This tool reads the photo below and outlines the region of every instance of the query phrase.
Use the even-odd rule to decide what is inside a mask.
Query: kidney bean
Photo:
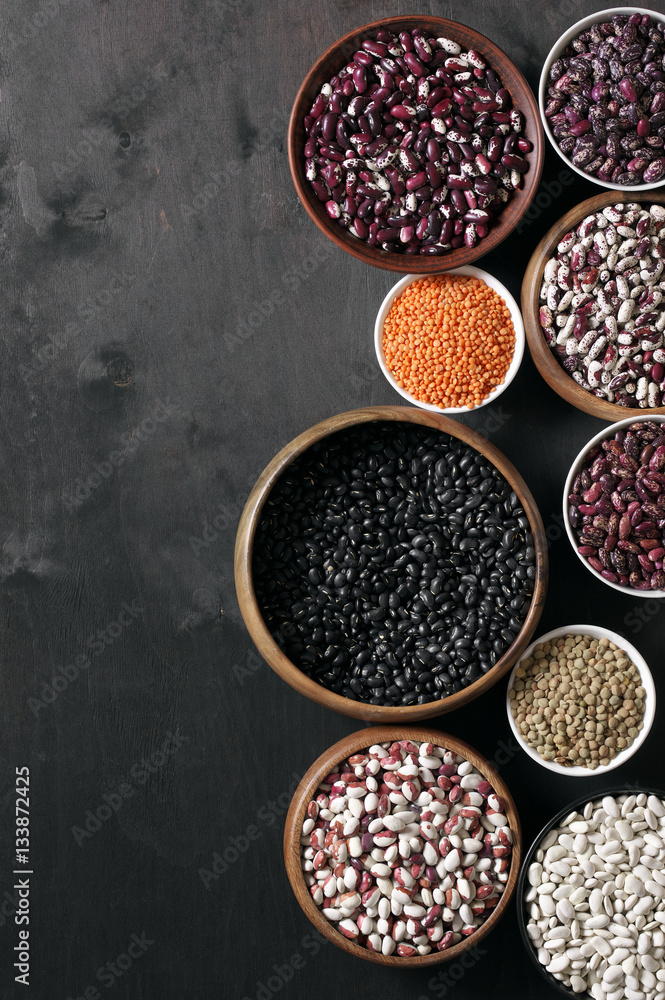
[[[363,755],[354,755],[337,765],[339,779],[353,779],[337,788],[329,776],[320,784],[314,801],[308,804],[300,842],[303,877],[317,906],[343,936],[374,952],[408,958],[444,950],[472,935],[491,913],[505,888],[511,866],[513,838],[501,799],[468,761],[443,747],[402,741],[372,745]],[[368,790],[370,780],[393,788],[406,807]],[[426,763],[447,782],[446,788],[425,780]],[[393,770],[401,764],[418,774],[402,783]],[[469,782],[479,805],[467,807],[462,783]],[[361,837],[357,831],[359,804],[370,827]],[[412,850],[414,828],[419,834],[422,853]],[[467,854],[450,842],[454,835]],[[310,806],[317,806],[316,819],[310,817]],[[441,826],[434,821],[445,815],[449,817]],[[325,841],[318,851],[319,837],[325,832]],[[450,780],[439,773],[445,770],[452,776]],[[332,824],[323,816],[336,816]],[[360,798],[350,795],[354,787]],[[335,814],[329,809],[335,799]]]
[[[645,15],[649,22],[630,44],[616,34],[611,21],[593,26],[606,31],[615,43],[605,50],[592,41],[590,32],[583,32],[551,67],[545,114],[560,150],[579,168],[599,179],[629,186],[639,183],[657,183],[665,174],[665,169],[651,168],[651,159],[643,155],[653,147],[652,141],[655,136],[659,148],[661,122],[652,119],[665,110],[665,99],[654,104],[651,88],[658,82],[665,51],[663,35]],[[602,154],[590,157],[581,139],[592,133],[608,144]],[[636,165],[626,168],[626,159],[618,151],[636,153]],[[649,40],[649,30],[655,31],[654,41]],[[647,87],[647,97],[642,96]]]
[[[665,209],[656,204],[648,208],[633,204],[607,208],[588,217],[559,243],[556,254],[545,267],[540,320],[547,341],[563,366],[585,389],[619,404],[646,408],[660,405],[665,390],[662,368],[653,368],[660,360],[653,355],[663,342],[663,334],[655,325],[665,325],[665,285],[660,282],[662,264],[655,251],[665,233]],[[576,272],[582,291],[591,293],[591,301],[580,307],[567,307],[573,295],[564,303],[560,289],[572,289],[572,276]],[[635,270],[645,289],[639,297],[631,298],[626,265]],[[593,237],[593,248],[585,254],[582,241]],[[596,265],[601,263],[606,272],[602,285],[598,283],[599,271]],[[555,289],[553,308],[549,308],[549,298]],[[562,326],[556,327],[554,317],[557,313]]]
[[[372,202],[372,214],[387,220],[405,209],[415,214],[415,235],[392,249],[402,252],[441,252],[452,245],[485,238],[514,191],[520,186],[519,175],[529,164],[524,157],[533,147],[521,134],[525,123],[519,112],[510,110],[511,98],[497,76],[477,53],[449,52],[450,40],[428,39],[416,29],[397,38],[387,31],[365,40],[346,66],[321,89],[306,120],[307,142],[307,179],[318,186],[317,197],[340,205],[345,198],[357,198],[355,213],[349,200],[339,215],[331,208],[338,222],[356,236],[366,228],[352,223],[368,199]],[[429,217],[431,204],[441,205],[448,185],[467,194],[459,212],[478,209],[486,213],[481,222],[469,222],[447,244],[442,244],[432,228],[418,227],[418,219]],[[329,183],[330,191],[324,191],[320,182],[331,162],[345,165],[347,160],[360,160],[352,168],[359,173],[366,164],[374,182],[378,173],[390,184],[391,199],[359,189],[334,190],[340,185]],[[491,175],[493,162],[502,167],[492,184],[476,190],[473,178]],[[512,168],[498,163],[502,154],[518,157]],[[375,240],[377,231],[369,225],[366,240]],[[512,128],[507,149],[502,134]],[[391,172],[399,155],[400,172]]]
[[[574,480],[573,491],[568,497],[569,511],[575,510],[580,513],[570,521],[578,541],[578,552],[596,569],[608,569],[606,553],[611,553],[611,566],[621,574],[630,568],[628,580],[621,583],[640,590],[661,590],[665,576],[662,563],[665,552],[665,477],[658,471],[665,463],[665,441],[654,450],[651,442],[662,437],[662,425],[651,421],[638,421],[630,425],[627,433],[618,430],[613,439],[602,441],[600,455],[616,456],[620,463],[616,473],[612,462],[612,474],[604,473],[603,478],[609,475],[615,490],[610,496],[616,512],[607,521],[597,518],[581,501],[594,495],[593,491],[600,481],[584,490],[583,479],[596,467],[600,456],[596,447],[584,460],[581,472]],[[624,480],[619,470],[630,466],[635,476],[634,480]],[[634,492],[626,486],[626,482],[633,482]],[[611,485],[606,479],[605,489]],[[655,480],[655,474],[664,480]]]

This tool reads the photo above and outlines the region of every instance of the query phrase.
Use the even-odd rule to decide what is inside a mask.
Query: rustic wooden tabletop
[[[0,13],[0,248],[2,252],[0,590],[0,997],[45,1000],[103,997],[263,1000],[268,997],[500,998],[555,996],[531,965],[518,934],[515,908],[466,961],[421,972],[394,972],[360,962],[317,939],[289,888],[282,861],[282,827],[291,791],[317,755],[360,724],[318,707],[286,686],[257,656],[238,612],[231,572],[235,529],[251,484],[278,449],[315,422],[356,406],[401,402],[377,369],[371,336],[377,307],[398,276],[365,266],[334,247],[308,218],[295,195],[286,160],[286,123],[294,95],[310,64],[340,35],[376,17],[414,13],[407,2],[176,0],[6,0]],[[523,474],[539,505],[550,542],[551,585],[539,633],[568,622],[591,622],[621,631],[647,657],[662,697],[663,602],[627,598],[594,580],[573,554],[560,519],[563,482],[574,455],[604,423],[571,407],[546,387],[527,356],[517,379],[497,403],[463,419],[499,447]],[[663,738],[658,721],[645,747],[617,774],[574,780],[547,774],[515,746],[505,717],[505,681],[467,707],[434,723],[468,741],[496,765],[516,798],[528,845],[547,819],[581,793],[619,785],[661,785]],[[418,5],[419,11],[457,19],[484,32],[514,60],[536,90],[542,61],[561,31],[604,3],[469,1]],[[481,263],[518,296],[526,262],[545,230],[569,208],[595,192],[548,150],[539,199],[518,231]],[[15,875],[16,768],[29,768],[30,875]],[[22,881],[29,883],[29,989],[15,978]]]

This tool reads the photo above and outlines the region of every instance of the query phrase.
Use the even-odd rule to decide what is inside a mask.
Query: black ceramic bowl
[[[605,788],[593,793],[588,792],[562,808],[540,831],[525,855],[520,872],[515,896],[519,929],[525,947],[531,959],[550,986],[557,990],[560,994],[570,998],[589,997],[588,993],[576,993],[557,979],[542,966],[538,960],[533,944],[526,931],[526,925],[524,897],[528,871],[541,842],[550,830],[558,826],[567,815],[574,811],[581,812],[587,803],[599,800],[608,795],[615,797],[622,795],[655,795],[665,801],[665,791],[647,787],[631,788],[616,786]]]

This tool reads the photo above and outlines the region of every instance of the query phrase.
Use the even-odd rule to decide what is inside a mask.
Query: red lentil
[[[393,303],[384,325],[382,346],[387,367],[399,385],[418,400],[440,407],[476,407],[504,380],[512,359],[515,345],[515,333],[509,310],[502,298],[481,279],[471,276],[445,274],[426,277],[412,283]]]

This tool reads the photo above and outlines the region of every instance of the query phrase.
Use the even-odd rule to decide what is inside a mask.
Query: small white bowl
[[[572,465],[565,483],[563,497],[563,516],[567,535],[575,553],[587,570],[604,584],[626,595],[644,599],[665,598],[665,590],[641,590],[615,583],[606,579],[588,563],[587,559],[577,551],[578,543],[573,529],[569,519],[568,508],[568,497],[571,493],[573,480],[580,470],[587,455],[596,445],[605,440],[613,438],[618,430],[640,421],[641,417],[631,417],[615,423],[604,429],[592,438],[578,454]],[[659,414],[650,414],[646,408],[642,420],[665,424],[665,415]]]
[[[665,14],[650,9],[638,7],[615,7],[596,12],[576,22],[554,44],[544,62],[539,84],[538,99],[540,115],[544,130],[550,142],[560,157],[570,169],[586,180],[603,188],[630,193],[653,190],[665,184],[665,179],[649,184],[626,185],[607,181],[602,181],[578,168],[572,162],[561,150],[545,115],[546,95],[550,70],[554,61],[560,57],[567,46],[582,32],[593,25],[611,20],[612,16],[619,14],[631,15],[637,13],[650,16],[655,22],[665,22]]]
[[[525,651],[515,665],[509,677],[506,695],[506,705],[509,724],[516,739],[526,754],[543,767],[556,773],[574,777],[598,777],[620,766],[626,761],[642,746],[648,735],[655,717],[656,693],[653,678],[645,660],[633,645],[617,633],[598,626],[574,624],[557,628],[536,639]],[[631,746],[623,750],[606,765],[602,765],[593,770],[580,766],[564,766],[551,761],[544,760],[536,750],[527,744],[517,727],[511,711],[509,693],[514,684],[516,671],[521,662],[531,655],[536,647],[546,642],[569,634],[576,635],[587,635],[597,639],[606,638],[625,651],[639,672],[641,683],[646,692],[646,704],[643,720],[643,727]]]
[[[437,413],[454,414],[473,412],[495,401],[514,379],[518,371],[523,357],[525,344],[525,331],[519,306],[506,287],[489,273],[476,267],[470,265],[440,272],[444,274],[472,276],[482,280],[503,299],[510,312],[515,334],[515,345],[512,360],[502,384],[496,387],[478,406],[471,408],[467,406],[453,407],[442,407],[420,401],[400,386],[390,372],[386,364],[382,345],[384,324],[394,300],[412,283],[436,275],[409,274],[396,283],[383,300],[375,322],[375,349],[378,362],[385,377],[392,387],[397,392],[412,405]]]

